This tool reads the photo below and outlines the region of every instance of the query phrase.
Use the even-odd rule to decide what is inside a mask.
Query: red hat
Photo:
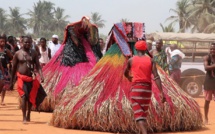
[[[136,51],[137,50],[143,50],[143,51],[147,49],[147,47],[146,42],[141,40],[142,41],[137,41],[135,44]]]

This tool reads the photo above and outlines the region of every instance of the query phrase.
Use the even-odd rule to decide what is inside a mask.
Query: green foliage
[[[52,19],[53,19],[52,8],[53,10],[53,4],[49,2],[49,3],[45,1],[42,2],[40,1],[36,3],[34,3],[33,10],[28,10],[30,11],[26,14],[28,14],[30,18],[28,19],[28,23],[29,29],[30,27],[33,31],[33,32],[36,36],[40,36],[40,32],[45,31],[43,30],[47,30],[47,26],[49,21]]]
[[[21,35],[25,34],[25,30],[27,30],[26,23],[27,25],[27,23],[26,19],[22,17],[23,15],[24,14],[20,14],[19,10],[21,10],[17,7],[13,8],[9,7],[10,11],[10,14],[7,16],[9,16],[8,20],[9,30],[8,28],[8,33],[11,35],[18,35],[23,34]]]
[[[68,15],[64,15],[65,10],[59,7],[55,7],[54,3],[47,1],[39,1],[35,3],[34,4],[32,10],[29,10],[27,13],[23,14],[20,13],[20,9],[17,7],[13,8],[9,7],[9,12],[7,15],[5,10],[1,8],[0,9],[0,29],[1,33],[5,33],[9,35],[18,36],[28,34],[35,38],[46,37],[44,38],[51,39],[52,34],[56,34],[58,35],[60,40],[63,40],[64,33],[64,29],[69,22],[69,21],[66,20],[70,17]],[[28,17],[29,18],[24,18],[23,15],[27,15]]]
[[[65,10],[59,7],[57,7],[54,11],[54,19],[52,21],[52,29],[55,29],[55,31],[60,32],[64,31],[64,27],[65,28],[67,24],[70,24],[68,23],[70,22],[65,20],[69,18],[69,15],[65,15],[64,17],[64,12]]]
[[[177,15],[173,16],[175,15],[169,17],[166,19],[167,21],[171,20],[172,21],[171,24],[172,25],[176,23],[178,23],[179,27],[179,31],[181,32],[185,32],[185,30],[189,27],[190,27],[191,24],[189,18],[190,11],[189,13],[190,6],[191,4],[189,0],[181,0],[177,1],[176,5],[176,9],[170,9],[170,11],[175,13]]]
[[[7,16],[6,11],[4,9],[0,8],[0,29],[1,33],[5,33],[8,34],[9,28]]]
[[[58,36],[61,37],[63,36],[64,29],[69,22],[65,20],[69,18],[68,14],[64,16],[64,12],[65,10],[59,7],[55,8],[53,3],[51,2],[44,1],[40,1],[36,3],[35,3],[32,12],[31,9],[28,13],[28,14],[30,17],[28,20],[29,28],[33,29],[33,33],[38,37],[43,37],[50,38],[55,32],[55,34],[59,33]]]
[[[162,27],[163,32],[175,32],[174,28],[172,23],[169,24],[169,25],[165,27],[160,23],[161,29]]]
[[[20,13],[20,9],[18,7],[12,8],[10,7],[7,12],[4,8],[0,8],[0,32],[10,35],[18,36],[23,35],[30,32],[33,36],[38,38],[43,37],[50,39],[53,34],[58,34],[61,40],[63,40],[63,35],[64,29],[69,22],[67,20],[70,16],[65,14],[65,10],[59,7],[55,7],[55,4],[50,1],[42,0],[38,0],[40,1],[34,3],[33,7],[26,13]],[[191,30],[191,32],[215,33],[215,0],[178,0],[176,3],[176,8],[169,10],[175,14],[165,20],[171,22],[166,26],[159,24],[164,32],[186,32],[187,30]],[[105,27],[105,20],[103,20],[102,15],[98,12],[91,12],[91,22],[101,28]],[[129,22],[128,18],[122,18],[119,22]],[[177,31],[173,28],[174,24],[179,25],[179,31]],[[106,37],[104,34],[99,36],[105,39]],[[24,18],[24,15],[27,16],[27,18]]]
[[[179,27],[179,32],[184,32],[187,30],[191,30],[191,32],[198,32],[211,33],[215,33],[215,0],[178,0],[178,2],[176,4],[176,9],[169,9],[176,14],[167,18],[167,21],[173,21],[170,23],[178,23]]]
[[[105,21],[106,20],[103,20],[101,15],[97,12],[92,12],[91,15],[91,22],[97,26],[99,28],[101,28],[105,27],[105,23],[104,25]]]

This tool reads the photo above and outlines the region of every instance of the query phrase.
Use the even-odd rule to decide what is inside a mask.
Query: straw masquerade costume
[[[60,48],[53,57],[50,61],[43,69],[44,77],[45,77],[45,81],[43,85],[45,90],[48,95],[42,104],[41,110],[46,111],[52,111],[57,103],[63,95],[65,87],[69,87],[66,89],[72,90],[74,86],[78,85],[78,84],[82,77],[86,75],[93,67],[96,63],[102,56],[98,42],[98,28],[94,25],[89,23],[89,18],[83,17],[81,21],[70,24],[66,27],[64,34],[64,40]]]
[[[110,33],[107,47],[108,51],[106,53],[90,72],[90,73],[83,78],[78,86],[73,89],[73,91],[60,101],[54,112],[50,123],[55,126],[58,127],[93,130],[113,132],[122,132],[131,133],[133,132],[138,133],[138,128],[134,119],[134,113],[132,109],[132,103],[129,93],[130,95],[132,84],[124,76],[124,72],[129,56],[136,53],[134,49],[134,43],[131,42],[127,43],[128,41],[124,23],[119,23],[114,25]],[[165,96],[167,102],[163,104],[159,96],[160,92],[153,80],[153,76],[151,76],[152,95],[147,117],[148,131],[177,131],[199,129],[202,125],[202,120],[200,110],[198,104],[182,90],[180,88],[176,83],[172,81],[166,73],[158,66],[158,72],[160,76]],[[132,30],[134,38],[144,38],[144,23],[132,23]]]

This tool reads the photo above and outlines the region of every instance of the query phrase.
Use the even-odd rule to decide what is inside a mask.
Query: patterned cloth
[[[134,114],[135,119],[136,121],[141,120],[146,120],[147,116],[147,112],[151,99],[151,93],[152,95],[151,88],[151,84],[149,83],[133,83],[131,89],[130,95],[131,99],[132,107]]]
[[[164,71],[168,71],[167,56],[164,50],[162,50],[162,51],[153,56],[153,61],[159,65]]]
[[[105,49],[107,50],[113,43],[112,41],[116,42],[120,48],[123,54],[123,55],[128,56],[132,56],[132,52],[130,48],[129,47],[129,43],[127,42],[136,42],[135,39],[145,39],[145,24],[143,23],[133,22],[135,23],[129,22],[125,22],[127,23],[118,23],[114,24],[114,25],[111,31],[107,41]],[[129,32],[125,30],[128,28],[126,28],[128,24],[131,26],[130,33],[126,33]]]
[[[17,90],[19,94],[21,97],[24,96],[30,101],[35,108],[39,108],[38,107],[43,101],[46,96],[46,94],[43,88],[40,84],[38,80],[36,79],[32,79],[34,78],[24,75],[23,75],[17,72]]]
[[[102,55],[99,44],[98,39],[99,38],[98,29],[96,26],[92,25],[91,25],[89,29],[83,29],[82,27],[82,23],[80,22],[76,22],[78,23],[74,23],[67,25],[65,32],[65,37],[63,43],[65,46],[58,59],[60,60],[62,65],[66,66],[70,66],[70,67],[74,66],[78,63],[89,62],[89,60],[87,56],[86,57],[86,52],[84,48],[84,45],[82,41],[82,38],[85,38],[90,45],[95,57],[96,57],[97,61],[102,57]]]

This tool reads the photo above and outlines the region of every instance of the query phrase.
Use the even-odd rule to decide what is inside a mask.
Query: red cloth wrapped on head
[[[147,46],[146,42],[141,40],[142,41],[137,41],[135,44],[135,46],[136,50],[140,50],[144,51],[147,50]]]

